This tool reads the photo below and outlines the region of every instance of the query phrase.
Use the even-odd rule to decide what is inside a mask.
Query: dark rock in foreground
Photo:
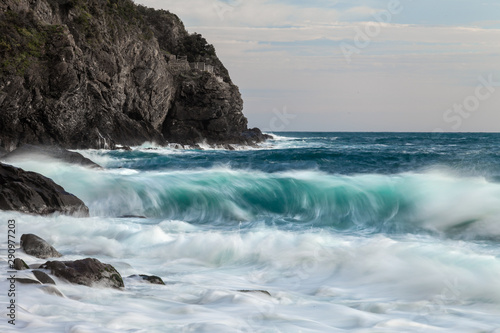
[[[27,254],[43,259],[55,257],[61,257],[62,255],[53,247],[41,238],[33,234],[23,234],[20,239],[21,247]]]
[[[77,152],[72,152],[60,147],[25,144],[0,158],[4,161],[7,162],[21,161],[26,159],[35,160],[45,157],[60,160],[67,163],[80,165],[95,168],[100,168],[100,166]]]
[[[13,264],[13,269],[18,270],[23,270],[30,269],[30,268],[23,260],[19,258],[15,258]]]
[[[157,276],[153,276],[141,274],[139,275],[132,275],[128,277],[131,278],[139,278],[152,284],[165,285],[164,281],[159,277]]]
[[[60,186],[55,183],[50,179],[34,172],[28,172],[18,168],[0,163],[0,210],[11,210],[25,213],[45,215],[55,213],[59,213],[71,215],[88,216],[89,212],[88,208],[82,201],[72,194],[68,193]]]
[[[39,268],[50,270],[52,274],[57,277],[65,279],[72,283],[88,286],[90,287],[95,286],[118,288],[125,287],[121,276],[115,268],[108,264],[102,264],[99,260],[90,258],[73,261],[48,261]]]

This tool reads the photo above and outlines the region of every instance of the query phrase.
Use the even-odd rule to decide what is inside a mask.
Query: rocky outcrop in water
[[[72,194],[65,191],[63,187],[59,186],[50,179],[33,172],[28,172],[12,166],[0,163],[0,210],[10,210],[33,214],[46,215],[54,213],[60,213],[69,215],[88,216],[89,212],[88,208],[82,201]]]
[[[174,141],[182,144],[205,141],[216,144],[240,143],[251,144],[266,138],[258,130],[248,131],[246,119],[242,113],[243,104],[238,89],[231,81],[226,69],[216,56],[214,48],[199,34],[189,34],[177,16],[167,11],[159,11],[136,5],[130,0],[5,0],[0,3],[0,119],[0,146],[10,151],[24,143],[52,145],[59,145],[66,148],[113,148],[117,145],[139,145],[146,141],[154,141],[160,144]],[[211,73],[187,67],[180,71],[172,69],[173,55],[185,55],[188,62],[203,62],[213,69]]]
[[[121,276],[112,265],[101,263],[98,259],[89,258],[80,260],[72,261],[49,261],[39,267],[41,268],[50,270],[52,274],[57,277],[62,278],[72,283],[83,285],[90,287],[95,286],[119,288],[125,287]]]
[[[43,239],[36,235],[32,234],[23,234],[20,239],[20,244],[22,249],[28,254],[43,259],[55,257],[60,257],[63,255],[60,253]]]

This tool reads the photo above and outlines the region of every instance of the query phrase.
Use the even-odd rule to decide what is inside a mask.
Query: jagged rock
[[[23,234],[20,239],[21,247],[27,254],[43,259],[55,257],[61,257],[62,255],[53,247],[41,238],[33,234]]]
[[[32,272],[39,281],[44,284],[51,284],[55,285],[55,281],[48,275],[44,272],[37,270],[33,270]]]
[[[23,270],[30,269],[30,268],[23,260],[19,258],[15,258],[13,264],[13,268],[17,270]]]
[[[100,166],[89,159],[76,152],[72,152],[60,147],[25,144],[0,158],[4,161],[9,162],[21,161],[26,159],[35,160],[45,157],[60,160],[67,163],[85,166],[92,168],[101,168]]]
[[[90,258],[73,261],[48,261],[39,268],[50,270],[52,274],[60,278],[62,278],[72,283],[89,286],[98,286],[118,288],[125,287],[121,276],[112,265],[101,263],[99,260]]]
[[[238,290],[238,292],[247,293],[261,293],[271,297],[271,295],[268,291],[264,290]]]
[[[199,34],[189,34],[177,16],[167,11],[150,9],[134,4],[132,0],[1,0],[0,5],[0,119],[0,146],[10,151],[24,143],[54,145],[66,148],[114,148],[118,145],[128,146],[139,145],[147,141],[165,144],[167,139],[189,144],[204,141],[220,144],[254,142],[258,137],[245,137],[247,120],[242,113],[242,100],[237,87],[232,83],[227,71],[218,58],[213,47]],[[213,74],[196,70],[173,71],[170,55],[186,55],[189,62],[204,62],[213,67]]]
[[[68,193],[60,186],[55,183],[50,179],[33,172],[27,172],[22,169],[0,163],[0,210],[11,210],[26,213],[45,215],[58,212],[63,214],[83,216],[88,216],[88,208],[82,201],[72,194]]]
[[[161,278],[157,276],[153,276],[141,274],[137,275],[132,275],[128,277],[131,278],[139,278],[152,284],[165,285],[164,281]]]

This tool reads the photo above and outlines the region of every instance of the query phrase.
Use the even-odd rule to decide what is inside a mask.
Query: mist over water
[[[126,290],[120,291],[74,286],[57,279],[57,286],[66,298],[51,295],[37,286],[21,286],[20,326],[27,332],[315,332],[492,332],[500,328],[499,249],[500,231],[500,134],[356,133],[282,133],[260,147],[230,151],[211,149],[201,151],[157,148],[147,145],[128,151],[79,151],[105,168],[89,169],[50,160],[19,160],[14,165],[46,175],[79,197],[89,206],[91,217],[84,219],[61,216],[38,217],[6,212],[0,213],[3,220],[16,218],[18,234],[34,233],[46,239],[70,260],[93,257],[115,266],[125,279]],[[154,286],[126,277],[133,274],[154,274],[163,278],[167,286]],[[261,293],[242,293],[237,290],[267,290],[272,296]],[[23,255],[29,264],[45,261]],[[119,218],[125,215],[146,216],[142,218]]]

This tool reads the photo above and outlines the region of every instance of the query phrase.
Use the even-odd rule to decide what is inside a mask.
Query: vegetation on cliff
[[[137,145],[146,141],[188,143],[206,141],[210,143],[236,143],[251,144],[263,139],[259,131],[247,131],[247,121],[242,112],[243,104],[238,88],[232,83],[227,70],[217,57],[214,47],[197,33],[189,34],[181,21],[176,15],[164,10],[156,10],[137,5],[130,0],[5,0],[0,5],[0,147],[11,150],[25,143],[38,144],[57,144],[67,148],[112,148],[116,145]],[[210,74],[191,69],[181,73],[171,71],[169,67],[173,55],[187,56],[187,62],[201,62],[214,67]]]

